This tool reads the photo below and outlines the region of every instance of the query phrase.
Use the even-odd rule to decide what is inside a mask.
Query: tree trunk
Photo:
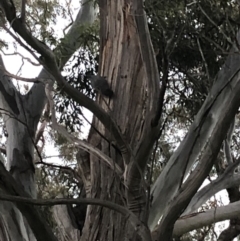
[[[8,135],[7,142],[7,168],[15,179],[22,187],[29,196],[36,198],[34,157],[35,139],[36,129],[46,101],[45,90],[44,84],[40,83],[35,83],[26,96],[22,95],[16,90],[11,81],[6,75],[4,71],[4,64],[0,55],[0,91],[0,105]],[[14,240],[33,241],[39,238],[35,236],[30,228],[28,223],[16,207],[11,202],[0,202],[0,225],[2,228],[0,232],[0,240]],[[55,50],[55,52],[60,64],[59,68],[62,69],[68,60],[72,55],[82,44],[81,32],[79,29],[79,25],[91,24],[95,18],[93,3],[88,1],[83,1],[83,6],[80,10],[71,28],[59,46]],[[15,11],[15,8],[8,8],[10,5],[4,1],[1,4],[8,19],[17,13],[12,12],[10,15],[10,11]],[[43,68],[38,78],[44,79],[49,78],[49,74]],[[23,30],[17,24],[13,27],[16,32]]]
[[[115,122],[123,136],[125,141],[130,144],[130,149],[134,151],[127,159],[120,150],[113,146],[114,142],[114,138],[108,130],[99,121],[96,117],[93,118],[92,127],[88,139],[91,144],[98,148],[107,155],[124,170],[124,176],[119,176],[102,161],[97,157],[91,154],[89,155],[90,167],[91,189],[87,197],[98,198],[111,201],[125,206],[137,216],[142,222],[146,223],[147,219],[146,194],[143,183],[143,171],[139,165],[135,163],[134,155],[139,151],[139,147],[143,137],[145,128],[149,121],[150,116],[151,94],[147,90],[147,72],[144,64],[142,50],[140,44],[140,34],[147,34],[144,28],[138,32],[138,28],[135,17],[138,11],[143,11],[142,3],[136,3],[136,1],[112,1],[102,0],[99,5],[100,9],[101,29],[100,28],[101,47],[100,69],[99,74],[106,77],[114,93],[114,97],[111,99],[98,95],[97,102],[110,116]],[[130,226],[126,219],[117,213],[102,207],[89,206],[87,210],[87,217],[85,223],[82,240],[87,241],[104,240],[137,240],[137,230]],[[133,167],[136,171],[130,174],[129,169],[129,163],[133,163]],[[95,128],[109,140],[104,140],[95,130]],[[146,163],[148,158],[148,154],[142,156],[142,161]],[[151,151],[153,143],[147,150],[147,152]],[[146,23],[145,15],[142,16]]]

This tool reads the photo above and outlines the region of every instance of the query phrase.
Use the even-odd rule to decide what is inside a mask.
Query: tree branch
[[[189,203],[192,197],[197,191],[210,171],[213,165],[219,151],[221,147],[222,141],[224,139],[232,119],[235,115],[238,109],[240,100],[239,96],[235,96],[226,106],[227,110],[223,112],[221,117],[218,118],[218,122],[217,127],[215,127],[201,156],[198,165],[185,182],[176,194],[174,198],[165,211],[165,213],[161,221],[159,229],[158,238],[160,241],[162,237],[167,241],[171,241],[174,224]],[[240,84],[238,84],[238,91],[240,91]],[[239,73],[236,79],[239,80]],[[235,76],[230,80],[233,81]],[[225,117],[228,115],[229,119]]]
[[[25,24],[26,12],[26,0],[22,0],[21,3],[22,1],[21,10],[21,19],[24,24]]]
[[[239,92],[240,88],[239,67],[240,57],[235,48],[232,48],[226,61],[219,73],[217,79],[203,105],[191,126],[188,133],[178,148],[172,156],[164,169],[153,186],[151,192],[153,199],[149,217],[149,224],[153,229],[162,214],[162,213],[167,204],[177,193],[178,188],[181,187],[181,177],[186,176],[186,175],[200,154],[207,159],[202,162],[208,164],[201,164],[202,170],[207,171],[207,170],[218,152],[222,142],[226,135],[229,127],[239,106],[240,100]],[[238,39],[240,39],[240,31],[238,34]],[[205,172],[201,178],[199,180],[203,178],[206,174]],[[195,183],[195,189],[199,185]],[[197,172],[196,176],[200,174]]]
[[[5,201],[9,201],[19,203],[29,204],[39,206],[49,206],[73,204],[97,205],[99,206],[108,208],[122,214],[123,215],[127,217],[131,216],[133,214],[128,209],[122,206],[112,202],[106,200],[91,198],[78,198],[74,199],[70,198],[65,198],[45,199],[33,199],[26,197],[8,195],[6,194],[0,193],[0,200]]]
[[[134,5],[135,15],[135,19],[138,32],[139,39],[142,58],[144,67],[147,74],[147,85],[149,93],[148,101],[149,101],[148,107],[151,114],[152,119],[157,119],[154,117],[156,114],[158,103],[158,99],[160,90],[159,81],[159,75],[155,55],[151,41],[150,36],[149,30],[147,24],[146,14],[143,8],[143,2],[141,1],[134,1],[135,7]],[[158,120],[154,121],[155,126],[159,124],[158,123],[160,117],[159,115]],[[147,126],[147,130],[149,127],[151,126]]]
[[[125,140],[116,124],[109,115],[92,100],[77,90],[65,81],[60,72],[56,60],[54,53],[45,45],[33,36],[31,34],[28,30],[16,16],[15,9],[11,4],[5,0],[0,2],[0,3],[5,13],[8,20],[11,24],[14,30],[34,49],[42,56],[41,61],[44,67],[57,82],[60,88],[64,91],[75,101],[92,112],[103,124],[109,131],[111,131],[126,162],[130,159],[131,153],[129,146]],[[50,75],[47,79],[51,79]],[[44,72],[43,75],[47,75]],[[30,96],[33,96],[32,92]]]
[[[158,107],[162,104],[159,103],[160,99],[160,93],[159,74],[154,51],[150,37],[149,28],[148,30],[146,14],[144,10],[142,1],[134,1],[133,6],[134,16],[138,33],[139,41],[139,47],[141,51],[141,56],[144,68],[146,72],[146,77],[148,96],[146,107],[146,111],[143,129],[141,138],[138,145],[134,149],[134,153],[136,156],[129,164],[126,171],[127,175],[127,186],[131,189],[137,190],[140,183],[139,179],[141,180],[143,175],[142,174],[152,150],[152,147],[159,136],[160,130],[160,125],[159,120],[161,116],[161,111]]]
[[[52,88],[51,84],[47,84],[46,87],[46,94],[48,98],[48,100],[50,104],[50,108],[52,115],[52,117],[51,117],[53,129],[55,129],[72,143],[77,143],[81,149],[82,149],[90,153],[92,153],[96,155],[106,162],[108,165],[120,175],[124,173],[123,172],[119,165],[112,160],[111,158],[106,155],[101,151],[100,150],[89,143],[81,140],[75,137],[68,133],[66,129],[62,126],[57,123],[56,115],[55,112],[53,99],[52,92]]]
[[[237,201],[226,206],[214,208],[209,210],[205,212],[192,214],[192,215],[185,216],[176,221],[175,226],[174,224],[173,236],[175,237],[180,236],[186,233],[204,226],[210,225],[214,223],[231,219],[236,218],[238,218],[240,214],[240,201]]]
[[[233,121],[231,124],[225,139],[224,142],[224,152],[226,160],[227,165],[229,165],[233,163],[233,160],[231,151],[230,147],[232,142],[232,136],[235,129],[235,117]]]
[[[25,217],[35,236],[38,241],[57,241],[57,239],[50,228],[46,223],[46,222],[42,217],[37,209],[24,203],[16,203],[17,208],[20,210]],[[29,199],[29,195],[24,191],[20,185],[20,183],[17,183],[10,173],[5,169],[4,165],[0,162],[0,188],[7,193],[17,196],[28,197]]]
[[[239,164],[240,162],[240,157],[239,159],[226,169],[224,173],[215,180],[211,182],[211,183],[204,187],[199,191],[195,194],[187,208],[182,215],[186,215],[196,210],[210,198],[215,194],[220,191],[224,189],[232,187],[240,184],[240,174],[238,173],[234,174],[234,171]]]
[[[30,204],[34,205],[43,206],[49,206],[67,204],[80,204],[93,205],[97,205],[108,208],[120,213],[126,217],[130,222],[133,226],[133,227],[143,238],[143,240],[147,240],[152,241],[151,236],[149,231],[147,227],[130,211],[127,208],[106,200],[96,199],[87,198],[69,199],[62,198],[43,200],[44,199],[39,200],[23,197],[7,195],[1,193],[0,196],[0,200],[9,201],[14,202],[18,204],[20,203],[29,207],[33,208]]]
[[[139,40],[143,64],[147,75],[148,101],[147,111],[150,112],[145,115],[151,117],[146,118],[146,122],[144,126],[143,134],[140,142],[136,149],[137,156],[135,162],[137,162],[141,169],[145,168],[146,161],[147,161],[151,151],[151,148],[156,140],[158,136],[159,130],[159,120],[162,112],[157,109],[161,103],[159,103],[160,92],[159,75],[155,55],[151,41],[150,36],[149,30],[147,24],[146,14],[144,10],[142,1],[135,1],[134,4],[136,5],[134,11],[136,24],[138,31]]]

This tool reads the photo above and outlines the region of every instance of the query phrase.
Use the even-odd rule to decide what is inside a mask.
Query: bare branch
[[[141,183],[135,178],[130,178],[137,175],[141,178],[142,177],[142,173],[145,167],[155,141],[158,139],[160,131],[160,126],[159,121],[161,113],[161,110],[159,111],[160,92],[159,75],[155,55],[153,47],[150,38],[149,30],[147,24],[146,14],[141,1],[136,1],[136,3],[133,10],[135,14],[134,17],[136,22],[136,26],[139,34],[139,38],[141,54],[142,56],[143,66],[146,72],[146,81],[148,92],[148,97],[146,106],[146,116],[151,116],[145,119],[146,123],[145,121],[143,128],[143,133],[138,145],[135,147],[134,151],[136,154],[136,158],[132,159],[127,168],[126,172],[128,177],[127,182],[127,186],[137,190],[136,186],[137,186]],[[126,15],[131,10],[126,8]]]
[[[240,83],[239,79],[240,73],[239,63],[240,57],[236,50],[236,46],[232,48],[224,65],[218,74],[218,78],[205,101],[191,126],[187,135],[182,142],[177,150],[172,156],[161,174],[153,186],[151,191],[153,199],[149,217],[149,224],[153,229],[162,214],[162,212],[167,205],[175,196],[174,203],[171,207],[175,206],[176,210],[171,209],[172,216],[168,213],[169,221],[174,215],[176,219],[186,207],[192,196],[194,195],[206,176],[209,172],[220,149],[222,142],[226,135],[229,127],[238,109],[240,101],[239,98]],[[182,191],[177,189],[181,186],[180,179],[181,175],[175,175],[176,172],[186,175],[198,157],[202,160],[200,167],[196,169],[198,172],[193,171],[195,176],[184,183]],[[240,40],[240,31],[236,37]],[[186,173],[184,167],[187,162],[187,166]],[[164,195],[159,195],[159,193],[164,193]],[[162,226],[162,230],[166,230]],[[169,227],[169,223],[166,225]],[[157,216],[157,211],[159,216]]]
[[[1,193],[0,196],[0,200],[9,201],[18,203],[22,203],[29,206],[29,204],[41,206],[49,206],[67,204],[78,204],[95,205],[99,205],[103,207],[109,208],[115,211],[120,213],[126,217],[133,226],[133,227],[143,238],[143,240],[147,240],[151,241],[152,239],[149,231],[147,227],[130,211],[127,208],[106,200],[96,199],[87,198],[81,199],[83,198],[73,199],[66,199],[62,198],[43,200],[31,199],[29,198],[16,196],[6,195]]]
[[[10,56],[17,55],[21,56],[22,59],[27,61],[33,65],[36,66],[40,66],[40,64],[38,63],[33,62],[30,58],[26,57],[22,54],[18,52],[10,53],[6,53],[2,50],[0,51],[6,56]]]
[[[79,182],[80,183],[82,182],[81,178],[77,172],[72,168],[67,166],[58,165],[50,163],[45,162],[41,160],[41,161],[34,163],[37,165],[42,165],[51,167],[61,169],[59,170],[63,170],[67,173],[69,173],[76,178]]]
[[[236,44],[231,41],[231,40],[225,33],[222,29],[222,28],[219,27],[211,18],[203,9],[199,3],[198,6],[199,7],[201,11],[212,24],[218,29],[220,33],[222,33],[225,38],[232,46],[236,46]]]
[[[132,215],[131,211],[130,211],[126,208],[122,206],[110,201],[93,198],[79,198],[75,199],[67,198],[45,199],[33,199],[25,197],[23,197],[8,195],[1,193],[0,194],[0,200],[7,201],[22,203],[34,205],[39,206],[51,206],[69,204],[78,204],[93,205],[97,205],[111,209],[122,214],[123,215],[128,217],[128,216]]]
[[[9,22],[12,22],[12,26],[15,31],[34,49],[41,54],[40,62],[44,65],[45,69],[54,77],[58,84],[60,88],[68,94],[75,101],[89,110],[93,112],[96,116],[104,125],[107,129],[111,131],[114,137],[123,156],[126,163],[130,161],[131,151],[129,144],[125,140],[116,124],[108,114],[93,101],[89,98],[77,90],[65,81],[60,72],[59,67],[56,62],[56,59],[53,53],[46,44],[45,45],[33,36],[29,30],[21,22],[16,16],[15,9],[11,7],[7,1],[3,0],[0,4],[5,12],[5,14]]]
[[[220,191],[224,189],[232,187],[240,184],[240,174],[238,173],[235,174],[234,171],[239,164],[240,162],[240,157],[239,159],[227,168],[223,174],[206,186],[204,187],[194,195],[190,203],[187,208],[183,214],[184,215],[188,214],[196,210],[210,198],[215,194]]]
[[[205,212],[197,213],[193,214],[183,217],[176,221],[175,226],[174,224],[173,236],[175,237],[183,235],[183,234],[210,224],[239,217],[240,213],[240,201],[237,201],[226,206],[214,208]]]
[[[190,175],[183,185],[177,192],[174,198],[165,211],[165,214],[162,218],[159,229],[158,236],[160,240],[164,237],[166,240],[171,240],[174,224],[178,218],[187,206],[192,198],[192,197],[197,191],[210,171],[213,165],[218,153],[221,146],[222,141],[226,134],[226,132],[220,131],[215,127],[205,148],[198,164],[194,171]],[[231,120],[226,118],[225,119],[225,115],[220,117],[218,125],[219,129],[222,130],[231,124]],[[228,107],[230,111],[225,114],[232,119],[235,115],[239,105],[236,103],[234,107],[231,102]]]
[[[48,122],[49,122],[50,116],[50,108],[49,101],[46,105],[44,115],[44,119],[35,136],[35,144],[37,144],[41,136],[43,136],[43,134]]]
[[[156,60],[155,55],[152,44],[150,39],[149,28],[148,30],[146,15],[143,9],[141,1],[137,1],[136,3],[135,10],[135,19],[139,34],[140,45],[143,62],[147,75],[147,84],[149,92],[149,101],[148,106],[153,119],[156,113],[158,103],[159,89],[160,91],[159,80],[159,75]],[[145,128],[149,129],[150,125]],[[157,123],[158,125],[158,121],[157,119]]]
[[[197,38],[197,42],[199,50],[200,53],[204,64],[208,79],[210,79],[210,77],[208,69],[207,63],[204,56],[201,46],[199,40],[199,38]]]
[[[22,0],[21,13],[21,19],[24,24],[25,24],[25,19],[26,21],[25,17],[26,19],[26,0]]]
[[[6,70],[3,66],[0,65],[0,69],[9,77],[19,80],[30,83],[38,83],[40,82],[45,83],[46,81],[46,80],[38,78],[27,78],[12,74]]]
[[[233,160],[231,151],[230,147],[232,142],[232,136],[235,129],[235,117],[233,121],[231,124],[229,129],[225,140],[224,141],[224,152],[227,164],[229,165],[233,163]]]
[[[52,123],[52,127],[61,134],[68,139],[71,143],[75,143],[79,145],[83,150],[87,151],[96,155],[102,159],[114,170],[120,175],[124,173],[123,172],[119,165],[113,161],[113,160],[98,149],[89,143],[81,140],[73,136],[69,133],[67,131],[63,126],[61,126],[57,123],[52,94],[52,84],[47,84],[46,87],[46,94],[48,98],[48,100],[50,104],[50,108],[52,115],[52,119],[51,117]]]
[[[37,60],[39,60],[37,56],[32,50],[33,49],[31,49],[25,44],[21,41],[21,39],[14,35],[7,27],[3,26],[3,28],[14,40],[20,44],[20,46],[21,46],[25,49]]]

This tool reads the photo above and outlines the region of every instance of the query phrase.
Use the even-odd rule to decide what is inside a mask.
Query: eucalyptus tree
[[[1,0],[2,28],[34,56],[33,57],[44,67],[38,78],[21,80],[35,82],[27,94],[23,95],[15,88],[9,76],[13,76],[5,70],[2,59],[0,72],[1,108],[8,136],[7,149],[7,170],[0,164],[2,200],[13,200],[14,204],[7,202],[1,202],[1,223],[4,228],[1,234],[3,240],[127,240],[172,240],[190,231],[219,221],[238,218],[239,202],[202,213],[185,216],[197,209],[216,192],[239,185],[239,177],[234,172],[238,165],[238,160],[233,160],[230,154],[225,151],[227,168],[219,168],[217,179],[202,190],[198,190],[220,158],[222,143],[225,142],[225,150],[229,151],[232,137],[229,130],[238,111],[240,98],[239,67],[239,34],[236,30],[238,26],[236,11],[237,7],[234,3],[205,1],[200,4],[196,2],[180,1],[174,4],[157,1],[148,1],[145,6],[141,0],[122,1],[98,0],[100,31],[93,45],[98,45],[98,53],[92,49],[97,61],[96,69],[100,76],[105,76],[114,93],[111,99],[99,94],[92,99],[86,78],[76,79],[86,85],[84,90],[77,88],[61,71],[75,51],[84,49],[85,45],[84,32],[98,15],[95,15],[95,2],[84,1],[78,14],[68,33],[57,44],[54,40],[52,31],[48,27],[48,20],[57,13],[57,2],[36,1],[39,6],[21,1]],[[36,191],[34,158],[34,149],[37,156],[41,154],[36,147],[38,122],[46,105],[46,112],[52,112],[49,116],[53,128],[79,149],[76,157],[79,179],[83,186],[84,199],[68,200],[59,199],[46,201],[36,199]],[[87,140],[81,140],[57,123],[53,93],[63,93],[66,103],[73,102],[75,108],[84,107],[93,113],[93,119]],[[179,122],[181,113],[188,114],[181,120],[189,125],[188,132],[177,149],[171,153],[159,175],[152,186],[153,168],[157,150],[163,150],[162,140],[164,127],[174,125],[174,119],[168,119],[170,112],[174,112]],[[80,214],[73,218],[65,205],[54,207],[54,217],[58,228],[57,237],[44,221],[38,208],[34,205],[65,204],[89,205],[79,226]],[[37,17],[41,18],[42,32],[34,31],[33,24],[37,24]],[[178,101],[168,101],[179,95]],[[159,153],[159,160],[166,153]],[[232,200],[238,201],[237,193]],[[37,11],[39,16],[32,15]],[[77,123],[71,122],[68,127]],[[237,236],[237,231],[232,237]]]

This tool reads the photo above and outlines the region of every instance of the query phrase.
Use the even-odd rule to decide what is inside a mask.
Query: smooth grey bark
[[[230,117],[229,123],[233,121],[233,116],[226,116],[229,104],[239,106],[238,94],[240,82],[239,70],[240,56],[237,47],[233,47],[224,65],[220,71],[217,79],[203,105],[191,126],[188,133],[176,151],[171,157],[163,171],[158,178],[151,189],[152,203],[149,218],[149,226],[152,230],[156,225],[159,219],[163,214],[168,204],[173,198],[181,186],[185,176],[186,176],[194,163],[202,152],[206,145],[211,145],[212,142],[208,143],[213,133],[216,133],[216,129],[221,126],[219,121],[224,114],[227,121]],[[240,35],[238,32],[237,38],[239,41]],[[219,131],[228,132],[225,130],[219,129]]]
[[[208,200],[214,195],[220,191],[237,185],[240,185],[240,174],[238,173],[234,173],[234,169],[236,168],[236,164],[235,167],[228,171],[228,169],[220,176],[215,180],[210,183],[197,192],[192,199],[187,208],[182,215],[186,215],[191,213],[195,211]]]
[[[15,206],[20,210],[20,212],[16,211],[14,213],[12,207],[9,208],[10,212],[7,213],[8,217],[12,219],[16,226],[16,230],[19,230],[17,239],[11,239],[14,240],[25,240],[21,235],[21,227],[24,223],[15,223],[17,217],[20,213],[20,215],[24,214],[24,218],[26,219],[28,224],[31,228],[34,234],[38,241],[46,241],[44,240],[52,241],[56,241],[56,238],[48,225],[46,225],[46,220],[44,220],[37,208],[31,205],[29,205],[25,202],[19,203],[21,202],[15,202]],[[18,183],[6,169],[2,163],[0,163],[0,176],[1,176],[0,180],[1,194],[6,193],[12,196],[25,197],[31,200],[33,200],[29,194],[24,191],[20,183]],[[12,233],[8,229],[9,234]],[[6,199],[0,199],[3,200],[8,200]],[[20,225],[18,228],[18,224]],[[12,237],[15,238],[17,237]]]
[[[23,217],[16,207],[10,203],[9,202],[1,201],[0,210],[1,215],[0,216],[0,225],[2,232],[0,232],[0,233],[1,240],[7,241],[14,240],[16,239],[20,241],[23,240],[23,241],[27,240],[26,237],[28,238],[28,234],[25,225],[16,225],[16,223],[24,223]],[[9,213],[15,214],[13,216],[9,215]],[[11,232],[8,231],[11,230]]]
[[[55,220],[57,224],[59,235],[59,240],[63,241],[68,240],[72,240],[76,241],[80,240],[80,230],[76,229],[72,224],[71,219],[68,213],[67,206],[65,205],[61,205],[57,206],[54,206],[53,209],[53,215]],[[62,196],[61,194],[56,197],[58,198],[63,198],[63,194]]]
[[[60,65],[59,66],[60,71],[78,48],[83,44],[81,35],[82,35],[84,25],[91,25],[96,18],[96,12],[93,5],[93,1],[85,0],[82,2],[82,6],[77,15],[76,19],[66,35],[60,44],[54,51],[57,55],[60,60],[58,61]],[[45,89],[44,84],[40,83],[35,83],[27,95],[28,95],[28,100],[31,104],[33,116],[35,111],[39,112],[39,109],[43,109],[46,100],[45,93]],[[46,70],[43,68],[38,77],[41,78],[51,78]]]
[[[226,205],[228,206],[219,207],[211,209],[205,212],[197,213],[190,215],[192,217],[187,217],[181,218],[175,223],[173,232],[173,236],[175,237],[180,236],[186,233],[191,231],[211,224],[214,223],[231,219],[239,217],[240,213],[240,201],[239,201]]]
[[[27,193],[32,197],[36,197],[34,161],[34,144],[36,131],[39,120],[46,102],[45,87],[43,83],[35,83],[27,95],[22,95],[16,90],[11,81],[4,73],[4,64],[0,55],[0,64],[3,68],[0,69],[0,107],[4,116],[4,120],[8,134],[7,145],[7,168],[13,176],[22,186]],[[68,60],[72,55],[82,44],[81,37],[82,31],[81,27],[85,24],[91,24],[95,18],[95,12],[92,1],[85,0],[71,28],[61,43],[54,51],[58,52],[58,57],[60,65],[59,67],[61,70]],[[11,240],[35,240],[35,237],[24,219],[26,229],[24,229],[23,219],[20,219],[21,215],[11,203],[3,204],[1,205],[8,205],[12,211],[7,219],[6,216],[2,216],[2,220],[9,222],[8,227],[11,227],[11,230],[16,230],[19,232],[9,232],[11,236]],[[48,72],[43,68],[38,78],[50,78]],[[13,220],[13,218],[17,218],[17,220]]]

